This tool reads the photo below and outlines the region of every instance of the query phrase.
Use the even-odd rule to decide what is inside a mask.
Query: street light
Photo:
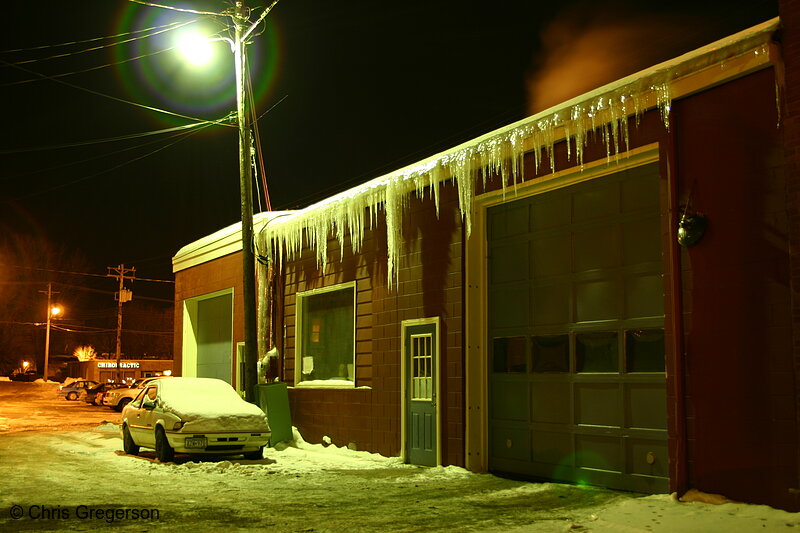
[[[57,304],[51,304],[51,299],[52,295],[51,284],[48,284],[48,306],[46,328],[46,335],[43,378],[46,382],[48,379],[49,354],[50,346],[51,318],[56,318],[63,312],[63,308]]]
[[[210,49],[209,42],[221,40],[228,42],[234,55],[236,86],[237,118],[239,135],[239,158],[243,283],[243,315],[245,355],[244,380],[247,402],[256,403],[255,388],[257,381],[256,369],[258,356],[257,351],[257,330],[255,290],[255,264],[252,195],[252,181],[250,128],[247,120],[244,77],[246,56],[244,50],[248,37],[277,3],[277,0],[264,10],[256,21],[250,25],[249,12],[242,1],[236,0],[234,10],[224,13],[232,19],[234,27],[234,39],[220,38],[197,40],[196,36],[183,41],[181,48],[183,52],[190,51],[188,60],[194,64],[204,63]]]

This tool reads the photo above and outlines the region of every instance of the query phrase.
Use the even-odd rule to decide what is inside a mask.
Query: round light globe
[[[180,52],[189,63],[195,66],[202,66],[208,63],[213,58],[213,49],[210,42],[207,37],[197,33],[185,33],[179,39],[177,47]]]

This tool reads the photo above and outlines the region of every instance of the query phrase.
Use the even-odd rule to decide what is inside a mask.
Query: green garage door
[[[614,488],[647,492],[668,491],[668,459],[664,351],[664,323],[658,164],[655,163],[488,209],[488,274],[490,470],[553,480],[594,484]]]

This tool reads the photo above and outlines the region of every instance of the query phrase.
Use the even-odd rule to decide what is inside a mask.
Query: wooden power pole
[[[122,304],[132,300],[132,292],[124,287],[125,280],[135,281],[135,267],[126,268],[123,263],[115,267],[107,267],[108,271],[107,276],[117,278],[119,285],[119,289],[114,298],[118,301],[117,325],[116,336],[116,380],[119,384],[122,380],[121,359],[121,342],[122,320]]]

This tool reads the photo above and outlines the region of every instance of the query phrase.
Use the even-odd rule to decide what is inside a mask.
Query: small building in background
[[[117,363],[115,359],[95,359],[87,361],[75,361],[67,363],[67,378],[79,378],[96,381],[101,383],[117,381]],[[126,381],[139,380],[143,378],[164,375],[171,375],[173,368],[173,360],[169,359],[121,359],[121,380]]]

